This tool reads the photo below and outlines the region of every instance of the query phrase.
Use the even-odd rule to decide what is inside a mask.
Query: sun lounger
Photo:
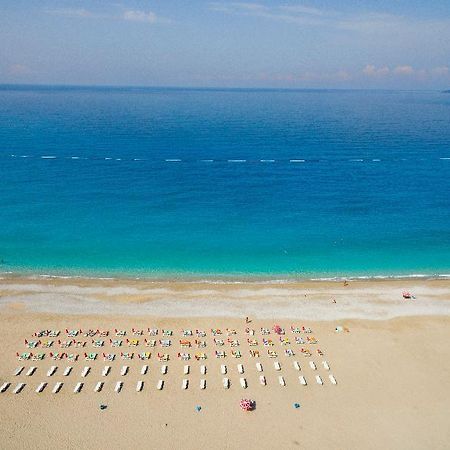
[[[98,382],[95,387],[94,390],[94,392],[100,392],[102,390],[104,383],[105,382]]]
[[[302,385],[306,386],[307,385],[306,378],[305,380],[304,376],[299,376],[299,380]]]
[[[241,387],[245,389],[246,387],[247,389],[247,382],[245,378],[243,377],[240,378],[240,383]]]
[[[116,393],[120,393],[122,389],[123,385],[123,382],[119,381],[118,381],[115,386],[115,389],[114,389]]]
[[[187,379],[183,379],[182,385],[182,389],[185,390],[188,388],[189,380]]]
[[[52,367],[48,370],[47,375],[49,377],[53,375],[56,371],[57,370],[57,366],[50,366]]]
[[[70,374],[72,370],[72,366],[67,366],[64,371],[63,374],[63,376],[69,376],[69,374]]]
[[[200,382],[200,389],[206,389],[206,381],[205,379],[201,379]]]
[[[331,373],[329,376],[329,378],[331,383],[335,385],[337,384],[337,382],[335,378]]]
[[[158,352],[157,356],[159,361],[169,361],[170,357],[169,354],[162,354]]]
[[[281,370],[281,366],[279,362],[277,360],[276,362],[275,360],[274,365],[275,370],[279,371]]]
[[[157,385],[157,389],[160,390],[162,390],[164,386],[164,380],[159,380]]]
[[[279,376],[278,379],[281,386],[286,386],[286,384],[285,380],[283,376]]]
[[[53,395],[54,394],[58,393],[61,389],[63,385],[63,382],[57,382],[54,387],[52,391]]]
[[[242,364],[238,364],[237,366],[238,370],[239,373],[242,374],[244,373],[244,368]]]
[[[102,376],[107,376],[109,374],[111,367],[109,366],[105,366],[103,370],[102,371]]]
[[[323,382],[320,376],[318,375],[316,375],[316,382],[321,385],[323,385]]]
[[[20,383],[14,388],[13,393],[16,394],[20,393],[22,391],[26,384],[24,383]]]
[[[330,370],[330,367],[327,361],[323,361],[322,363],[324,368],[327,370]]]
[[[35,372],[36,371],[36,367],[32,366],[34,367],[30,367],[26,373],[26,376],[32,376]]]
[[[14,372],[14,376],[19,376],[22,372],[24,369],[24,367],[22,366],[20,367],[18,367]]]
[[[312,361],[310,361],[309,364],[312,370],[317,370],[317,368],[314,362]]]
[[[190,371],[190,367],[189,365],[185,365],[184,368],[183,373],[185,374],[183,375],[188,375]]]
[[[89,366],[85,366],[82,372],[81,371],[81,376],[84,377],[85,377],[89,374],[90,370],[90,367]]]
[[[295,369],[299,371],[301,370],[301,368],[298,362],[296,361],[294,361],[293,364]]]
[[[221,374],[225,375],[227,372],[227,366],[225,365],[221,365]]]
[[[36,393],[40,393],[44,390],[47,385],[47,383],[45,382],[41,382],[38,387],[37,387],[35,391]]]
[[[259,377],[260,383],[261,385],[265,386],[266,384],[266,379],[264,375],[262,375]]]
[[[263,367],[261,363],[256,363],[256,365],[257,371],[261,372],[263,371]]]
[[[75,387],[73,392],[75,393],[79,393],[82,390],[83,384],[82,382],[78,382]]]
[[[148,365],[143,365],[141,369],[141,375],[146,375],[146,374],[148,370]]]
[[[12,384],[8,382],[6,382],[2,384],[0,388],[0,393],[2,393],[6,391],[9,387]]]
[[[200,373],[203,375],[205,375],[207,371],[206,367],[205,365],[201,365],[200,368]]]
[[[168,366],[167,365],[163,365],[161,368],[161,373],[163,374],[167,374],[168,368]]]
[[[129,367],[127,366],[122,366],[121,370],[120,375],[123,376],[127,375]]]
[[[144,382],[141,380],[140,379],[137,383],[136,388],[136,392],[141,392],[143,390]]]

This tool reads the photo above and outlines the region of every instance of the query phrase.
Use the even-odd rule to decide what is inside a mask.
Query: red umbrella
[[[274,325],[273,330],[275,333],[280,335],[283,334],[283,329],[278,325]]]
[[[253,400],[247,399],[241,399],[239,404],[240,408],[244,411],[252,411],[254,408],[255,404]]]

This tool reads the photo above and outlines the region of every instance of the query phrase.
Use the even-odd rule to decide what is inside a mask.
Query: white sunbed
[[[312,370],[317,370],[317,368],[314,362],[312,361],[310,361],[309,364]]]
[[[5,392],[8,389],[11,384],[12,383],[6,382],[5,383],[4,382],[0,388],[0,393],[1,393]]]
[[[52,393],[56,394],[57,393],[60,391],[63,385],[63,382],[57,382],[54,387],[52,391]]]
[[[125,376],[128,372],[129,367],[127,366],[122,366],[120,374],[122,375],[120,376]]]
[[[323,367],[327,370],[330,370],[330,367],[327,361],[323,361],[322,363]]]
[[[89,373],[90,372],[90,368],[89,366],[85,366],[81,374],[82,377],[86,377]]]
[[[266,384],[266,379],[264,375],[262,375],[259,377],[260,383],[261,385],[265,386]]]
[[[302,385],[306,386],[307,384],[306,380],[304,376],[299,376],[299,380]]]
[[[185,390],[187,389],[189,384],[189,380],[187,379],[183,379],[182,385],[182,389]]]
[[[111,367],[109,366],[105,366],[102,372],[102,376],[107,376],[109,374]]]
[[[97,382],[97,383],[94,388],[94,392],[100,392],[102,390],[104,383],[105,382]]]
[[[242,364],[238,364],[237,366],[238,370],[239,373],[242,374],[244,373],[244,368]]]
[[[164,380],[159,380],[157,385],[157,389],[160,390],[162,390],[164,386]]]
[[[206,389],[206,381],[205,379],[201,379],[200,382],[200,389]]]
[[[30,367],[26,373],[26,376],[32,376],[35,372],[36,371],[36,367],[32,366],[34,367]]]
[[[286,386],[286,384],[285,380],[283,376],[279,376],[278,379],[281,386]]]
[[[63,376],[68,376],[71,372],[72,370],[72,366],[67,366],[63,373]]]
[[[261,363],[257,362],[259,363],[256,363],[256,365],[257,371],[261,372],[263,371],[263,367]]]
[[[118,381],[115,386],[115,389],[114,389],[116,393],[120,393],[122,389],[123,385],[123,382],[119,381]]]
[[[143,390],[144,382],[141,380],[140,379],[137,383],[136,387],[136,391],[139,392]]]
[[[22,391],[26,384],[24,383],[20,383],[14,388],[13,393],[16,394],[20,393]]]
[[[47,385],[47,383],[45,382],[41,382],[38,387],[37,387],[35,391],[36,393],[40,393],[44,390]]]
[[[274,365],[275,370],[279,371],[281,370],[281,366],[279,362],[277,360],[276,362],[275,360]]]
[[[323,382],[320,376],[321,375],[316,375],[316,381],[319,385],[323,385]]]
[[[294,361],[293,364],[295,369],[299,371],[301,370],[301,368],[298,362],[299,361]]]
[[[56,371],[57,370],[57,366],[51,366],[47,373],[47,377],[49,377],[53,375]]]
[[[225,365],[221,365],[221,374],[225,375],[227,372],[227,366]]]
[[[146,374],[148,370],[148,365],[143,365],[140,372],[142,376],[143,375],[147,375]]]
[[[205,375],[207,371],[206,367],[205,365],[201,365],[200,368],[200,373],[203,375]]]
[[[79,393],[82,390],[83,384],[82,382],[78,382],[75,387],[73,392],[75,393]]]
[[[190,371],[190,367],[189,365],[185,365],[184,368],[183,373],[185,374],[183,375],[188,375]]]
[[[167,365],[163,365],[161,368],[161,373],[163,374],[167,374],[168,368],[168,366]]]
[[[14,376],[19,376],[22,372],[24,369],[24,367],[22,366],[20,367],[18,367],[14,372]]]
[[[337,382],[335,378],[331,373],[329,376],[329,378],[331,383],[335,385],[337,384]]]
[[[230,382],[228,378],[223,378],[223,387],[226,389],[228,389],[230,385]]]
[[[240,383],[241,387],[245,389],[246,387],[247,389],[247,382],[245,378],[241,377],[240,379]]]

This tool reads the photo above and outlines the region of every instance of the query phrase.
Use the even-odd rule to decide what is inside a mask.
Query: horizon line
[[[386,92],[446,92],[450,89],[405,89],[383,88],[343,88],[321,87],[249,87],[203,86],[175,86],[153,85],[91,84],[72,84],[58,83],[54,84],[44,83],[0,83],[0,89],[29,88],[31,89],[36,88],[47,89],[45,88],[76,89],[96,89],[125,90],[150,90],[154,89],[179,90],[218,91],[287,91],[291,92],[300,91],[307,91],[311,92],[318,91],[363,91]]]

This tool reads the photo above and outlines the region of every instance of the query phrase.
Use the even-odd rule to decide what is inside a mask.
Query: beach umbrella
[[[276,334],[282,334],[283,332],[282,328],[278,325],[274,325],[273,330]]]
[[[240,408],[244,411],[251,411],[254,409],[254,405],[255,405],[254,401],[249,399],[241,399],[239,404]]]

